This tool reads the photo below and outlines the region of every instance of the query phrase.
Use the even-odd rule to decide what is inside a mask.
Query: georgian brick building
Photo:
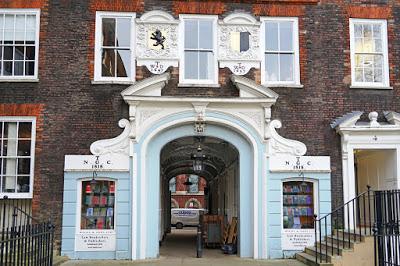
[[[307,217],[325,214],[362,191],[368,183],[376,188],[399,187],[400,133],[400,91],[400,3],[396,1],[328,1],[320,0],[198,1],[104,0],[70,1],[31,0],[21,1],[4,0],[0,4],[0,133],[1,148],[0,195],[27,201],[36,217],[43,218],[51,217],[57,226],[57,240],[64,254],[72,258],[95,258],[140,259],[158,257],[158,242],[167,230],[169,180],[178,175],[195,173],[192,161],[201,157],[201,175],[215,186],[208,187],[214,198],[213,212],[231,217],[239,216],[240,257],[277,258],[291,255],[294,251],[284,240],[286,229],[311,229]],[[100,244],[93,249],[81,241],[85,237],[99,236],[107,238],[106,244]],[[303,208],[292,207],[299,191],[305,194]],[[89,187],[93,170],[97,171],[97,186]],[[306,181],[308,187],[299,188]]]

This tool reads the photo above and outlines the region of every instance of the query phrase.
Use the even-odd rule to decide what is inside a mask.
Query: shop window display
[[[82,196],[81,219],[81,229],[96,229],[101,230],[114,229],[115,201],[115,182],[106,180],[96,180],[95,182],[89,181],[82,181]]]
[[[283,182],[283,225],[284,229],[310,229],[314,228],[314,201],[313,184],[312,182],[298,181],[292,181],[288,182]]]

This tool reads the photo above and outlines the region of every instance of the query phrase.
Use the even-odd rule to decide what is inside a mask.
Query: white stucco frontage
[[[325,156],[305,156],[307,149],[303,143],[280,136],[277,131],[282,125],[281,121],[271,119],[271,106],[276,102],[278,95],[269,89],[241,76],[232,76],[231,80],[239,90],[240,97],[232,98],[217,98],[161,96],[161,91],[171,78],[168,72],[138,82],[122,92],[122,97],[129,106],[129,118],[120,120],[119,126],[125,129],[120,135],[112,139],[100,140],[93,143],[90,149],[93,155],[87,158],[123,158],[124,166],[128,165],[128,170],[116,164],[112,168],[105,166],[98,171],[102,177],[107,176],[116,180],[116,198],[123,194],[120,199],[116,199],[115,233],[116,237],[114,250],[108,250],[100,256],[116,259],[147,259],[159,257],[159,244],[162,227],[160,219],[160,157],[161,149],[168,143],[182,137],[195,136],[211,137],[223,140],[235,147],[239,154],[239,219],[238,256],[257,259],[280,258],[293,255],[300,248],[294,246],[292,233],[307,233],[311,240],[313,234],[310,230],[299,227],[289,232],[285,227],[285,199],[291,196],[284,190],[289,186],[306,182],[312,188],[309,192],[312,197],[311,208],[297,211],[308,211],[310,216],[327,214],[331,209],[330,178],[330,159]],[[76,204],[80,202],[79,182],[84,177],[88,177],[92,168],[75,162],[81,162],[84,156],[66,156],[65,162],[66,190],[74,194]],[[80,243],[63,233],[63,253],[74,259],[87,259],[96,258],[97,251],[79,251]],[[68,223],[62,229],[78,231],[80,206],[73,206],[73,202],[64,203],[65,209],[70,215]],[[119,249],[127,241],[128,251]],[[125,191],[129,194],[128,198],[124,195]],[[73,207],[75,211],[67,211]]]

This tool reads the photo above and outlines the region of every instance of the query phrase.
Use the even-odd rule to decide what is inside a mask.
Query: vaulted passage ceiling
[[[192,136],[177,139],[168,143],[161,151],[161,171],[164,177],[168,180],[180,174],[196,174],[203,177],[208,181],[210,181],[218,177],[219,174],[223,173],[226,168],[238,161],[238,152],[233,145],[221,139],[210,137],[202,137]],[[202,172],[194,172],[192,154],[196,154],[199,144],[203,153],[207,157],[204,161],[204,166]]]

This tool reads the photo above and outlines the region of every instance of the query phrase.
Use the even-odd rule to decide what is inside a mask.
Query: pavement
[[[92,260],[88,261],[80,260],[70,260],[60,265],[65,266],[87,266],[91,265],[102,266],[126,265],[139,266],[178,266],[182,265],[195,266],[237,266],[241,265],[256,266],[304,266],[304,264],[293,259],[281,260],[257,260],[240,258],[236,255],[225,255],[218,249],[210,249],[204,248],[202,258],[196,258],[196,230],[191,228],[186,228],[182,229],[174,229],[167,236],[160,248],[160,258],[151,260],[127,261],[103,260]]]

